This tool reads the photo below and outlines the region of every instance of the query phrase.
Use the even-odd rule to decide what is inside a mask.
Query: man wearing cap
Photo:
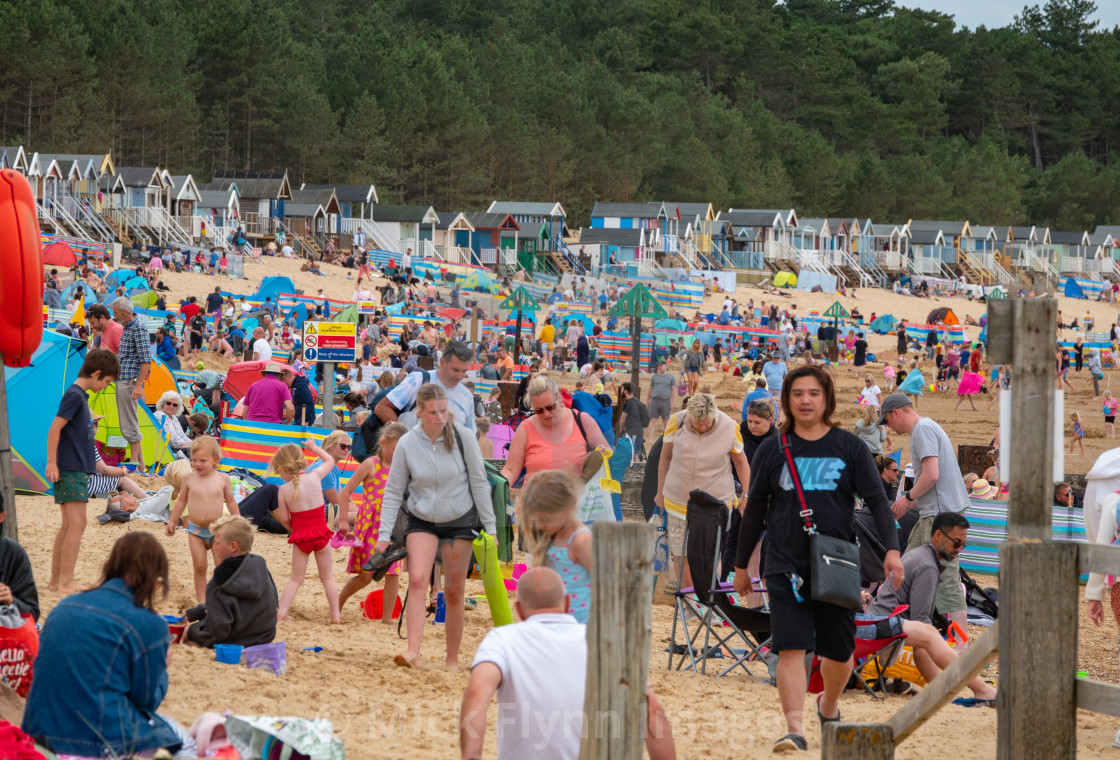
[[[262,371],[262,378],[251,385],[243,400],[246,420],[281,424],[291,420],[294,416],[295,411],[290,389],[295,373],[289,368],[275,362],[269,362]]]
[[[892,507],[896,518],[913,509],[919,509],[919,521],[910,534],[907,551],[916,549],[930,540],[933,522],[938,514],[946,512],[963,513],[971,503],[957,464],[954,447],[944,430],[932,419],[920,416],[912,406],[909,397],[900,393],[892,393],[883,400],[879,424],[887,424],[896,432],[910,435],[910,451],[915,480],[913,486],[901,494]],[[966,604],[960,583],[959,562],[954,559],[945,564],[946,571],[941,574],[937,594],[937,610],[965,628],[967,624]]]

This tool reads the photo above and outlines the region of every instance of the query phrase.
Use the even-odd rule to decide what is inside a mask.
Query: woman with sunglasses
[[[590,450],[608,445],[596,421],[589,414],[565,408],[556,382],[550,374],[541,372],[535,375],[527,386],[526,393],[532,415],[519,425],[510,444],[506,464],[501,473],[511,484],[515,484],[524,468],[525,479],[542,470],[561,470],[573,477],[579,477]]]
[[[333,525],[337,517],[338,505],[341,499],[340,484],[340,470],[338,464],[349,458],[351,445],[351,438],[348,432],[336,429],[325,437],[320,447],[333,457],[336,463],[328,474],[322,478],[321,483],[324,499],[328,523]],[[313,466],[319,466],[317,461]]]
[[[175,453],[183,453],[188,458],[192,441],[186,432],[180,418],[183,414],[183,402],[179,393],[169,390],[162,394],[156,405],[155,418],[160,425],[169,447]]]

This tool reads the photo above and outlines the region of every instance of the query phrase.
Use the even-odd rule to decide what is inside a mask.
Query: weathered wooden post
[[[591,606],[587,629],[588,653],[586,686],[580,760],[642,760],[647,714],[646,694],[651,633],[654,531],[649,524],[596,522],[593,527],[593,541]]]
[[[1057,760],[1076,757],[1076,706],[1074,696],[1077,655],[1077,621],[1079,598],[1076,543],[1052,541],[1053,444],[1054,422],[1051,414],[1055,371],[1056,307],[1055,299],[1008,299],[989,302],[989,357],[994,364],[1013,364],[1011,399],[1014,434],[1001,444],[1010,447],[1013,479],[1008,512],[1008,537],[999,548],[999,573],[1001,600],[999,637],[1000,679],[998,694],[997,757],[1001,760]]]
[[[11,447],[7,409],[7,402],[3,363],[0,361],[0,497],[3,501],[6,518],[0,526],[0,535],[18,541],[18,525],[12,464]]]

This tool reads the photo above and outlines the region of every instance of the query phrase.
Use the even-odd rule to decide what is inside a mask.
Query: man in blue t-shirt
[[[761,400],[769,400],[774,397],[767,389],[767,381],[763,378],[758,378],[755,383],[755,388],[746,395],[742,407],[742,420],[746,420],[749,405],[752,401]]]
[[[788,371],[786,364],[781,359],[780,354],[776,351],[772,351],[770,361],[763,365],[762,372],[767,382],[767,388],[774,397],[780,398],[783,381]]]

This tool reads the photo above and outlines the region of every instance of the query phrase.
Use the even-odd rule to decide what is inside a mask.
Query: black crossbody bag
[[[858,544],[819,533],[812,520],[812,510],[807,507],[800,479],[791,450],[787,435],[783,433],[781,437],[781,447],[784,453],[801,508],[800,515],[804,521],[804,530],[809,534],[811,595],[814,600],[853,610],[860,607],[860,557]]]

